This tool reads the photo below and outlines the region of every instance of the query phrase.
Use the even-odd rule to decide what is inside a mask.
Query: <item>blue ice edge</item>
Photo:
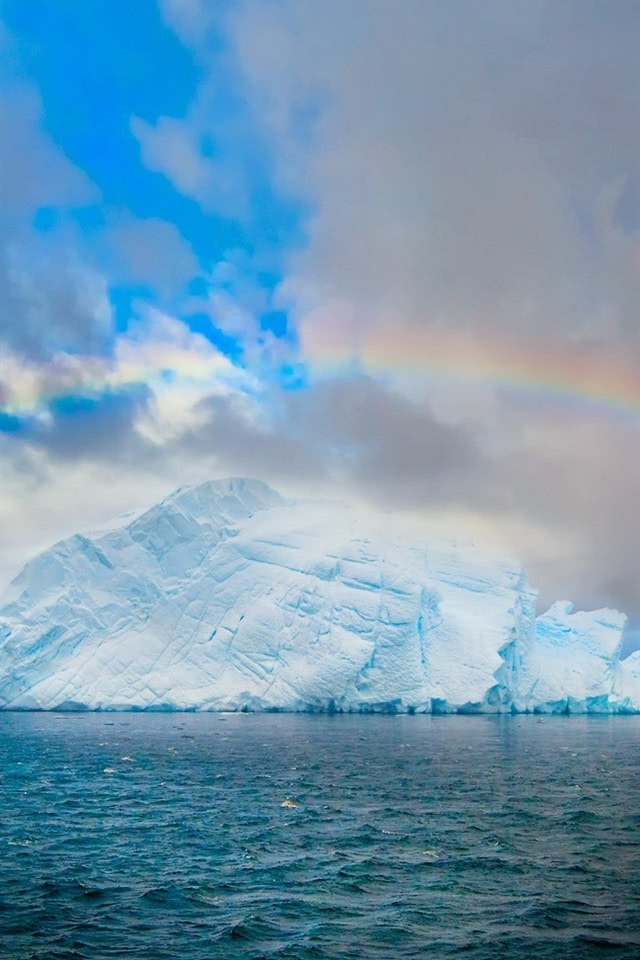
[[[537,705],[531,709],[518,709],[512,704],[505,709],[497,709],[490,702],[465,704],[456,706],[434,697],[429,705],[403,704],[397,701],[381,703],[366,703],[359,706],[343,705],[333,700],[324,703],[304,704],[294,707],[284,707],[246,703],[233,707],[228,706],[217,708],[192,706],[182,707],[168,703],[154,704],[147,706],[123,704],[113,704],[93,707],[78,701],[66,701],[50,708],[34,706],[0,706],[0,712],[27,713],[147,713],[177,714],[190,713],[230,714],[249,713],[329,715],[444,716],[495,716],[504,717],[534,715],[557,716],[629,716],[640,715],[640,711],[628,703],[610,702],[608,696],[595,696],[579,702],[570,696],[565,699]]]

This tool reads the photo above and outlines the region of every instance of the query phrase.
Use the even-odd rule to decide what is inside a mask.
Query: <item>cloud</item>
[[[234,36],[257,116],[271,142],[284,187],[310,196],[314,207],[309,246],[292,262],[292,272],[319,296],[342,296],[374,319],[378,308],[423,327],[438,321],[475,328],[488,316],[509,329],[534,329],[568,337],[615,332],[624,321],[615,311],[603,327],[600,244],[607,243],[596,217],[601,199],[614,182],[639,182],[640,135],[634,120],[640,106],[636,11],[623,4],[604,19],[596,6],[492,3],[479,8],[408,1],[399,11],[377,0],[367,4],[251,3],[238,14]],[[304,105],[321,103],[311,134],[298,120]],[[352,55],[352,42],[359,32],[357,57]],[[619,56],[602,55],[615,48]]]
[[[113,323],[107,285],[104,276],[79,259],[74,247],[65,234],[57,232],[44,238],[32,233],[0,238],[0,296],[3,312],[0,340],[13,349],[35,359],[43,359],[62,349],[97,351],[104,349],[111,337]]]
[[[3,320],[0,330],[0,341],[31,357],[45,357],[57,348],[100,349],[108,340],[111,329],[111,312],[103,276],[78,257],[76,239],[69,225],[63,225],[47,234],[37,233],[32,225],[34,215],[41,206],[63,211],[97,202],[100,194],[84,173],[74,165],[44,131],[41,103],[36,91],[25,83],[6,76],[0,104],[0,128],[11,133],[0,138],[0,298]]]
[[[184,289],[190,280],[200,272],[198,262],[190,245],[179,232],[175,225],[158,218],[150,217],[145,219],[123,218],[107,230],[107,241],[115,267],[115,274],[131,283],[148,286],[164,297],[170,297]]]
[[[229,163],[205,153],[207,126],[199,121],[198,116],[192,115],[184,119],[161,116],[155,125],[135,116],[131,121],[131,131],[140,144],[142,162],[146,167],[163,175],[169,180],[177,191],[194,200],[206,211],[234,215],[244,212],[246,205],[245,186],[242,179]]]
[[[315,490],[325,485],[336,491],[346,489],[370,501],[409,510],[437,505],[454,505],[468,497],[468,478],[482,470],[489,474],[492,466],[486,460],[473,424],[454,426],[441,424],[425,409],[370,378],[360,376],[318,383],[306,390],[290,392],[271,387],[254,396],[233,394],[205,398],[199,403],[200,422],[175,439],[175,449],[192,458],[209,456],[233,472],[245,472],[299,487],[309,483]]]
[[[72,460],[76,462],[86,459],[93,463],[107,460],[111,463],[146,459],[150,466],[154,447],[136,431],[136,419],[150,401],[150,390],[142,385],[132,388],[105,392],[98,395],[73,396],[55,398],[48,405],[46,418],[37,418],[25,432],[25,442],[46,451],[52,463],[58,460]]]
[[[640,221],[635,200],[640,190],[640,61],[637,48],[640,7],[626,2],[606,11],[597,3],[448,5],[410,0],[397,7],[379,0],[346,4],[249,0],[230,18],[230,35],[255,117],[270,148],[280,189],[308,202],[308,244],[291,255],[279,296],[298,330],[304,359],[325,377],[350,358],[394,387],[355,430],[370,443],[352,470],[354,487],[367,493],[377,488],[388,456],[389,481],[379,495],[392,506],[407,496],[429,508],[429,482],[424,460],[446,458],[436,443],[422,450],[413,407],[399,411],[396,395],[404,395],[453,434],[460,424],[475,423],[475,444],[484,452],[451,471],[451,497],[496,530],[509,530],[515,546],[548,592],[572,592],[582,602],[614,602],[640,613],[639,528],[640,442],[636,428],[576,399],[574,411],[562,409],[551,395],[530,400],[487,379],[478,385],[462,371],[448,380],[431,376],[432,359],[444,340],[461,342],[472,374],[474,353],[483,371],[506,341],[523,363],[532,351],[555,367],[595,357],[593,383],[615,380],[615,371],[639,383]],[[355,418],[353,397],[335,417]],[[499,369],[507,380],[516,367]]]
[[[220,13],[220,8],[212,5],[205,0],[161,0],[160,7],[162,15],[165,21],[187,45],[199,45],[212,27],[219,23]]]
[[[16,83],[4,76],[5,83],[0,103],[0,129],[11,134],[0,137],[0,205],[3,227],[17,219],[21,222],[40,206],[64,207],[70,205],[79,206],[97,201],[99,193],[84,172],[70,162],[61,149],[51,141],[43,129],[42,105],[36,91],[25,83]]]
[[[371,378],[357,377],[318,382],[306,393],[288,394],[287,413],[295,431],[301,429],[317,449],[325,451],[339,471],[346,470],[348,478],[370,497],[405,509],[437,503],[455,503],[466,485],[463,479],[471,472],[479,472],[484,458],[479,435],[473,425],[446,425],[436,419],[428,409],[418,405]]]
[[[262,477],[296,486],[301,482],[322,482],[327,480],[328,462],[324,452],[314,449],[305,437],[299,437],[290,431],[288,423],[279,430],[264,412],[264,406],[247,397],[210,397],[202,401],[199,408],[203,418],[196,428],[185,432],[176,442],[175,448],[179,455],[187,456],[191,462],[202,460],[208,461],[213,472]]]
[[[174,420],[186,416],[197,401],[217,390],[223,391],[252,383],[250,375],[237,368],[204,336],[194,332],[182,321],[146,304],[140,304],[138,317],[132,319],[126,331],[114,337],[111,352],[105,356],[57,352],[45,362],[30,360],[6,350],[3,357],[3,391],[5,408],[11,413],[26,416],[38,416],[59,398],[91,396],[148,387],[152,391],[154,407],[158,412],[158,428],[163,423],[168,430]]]
[[[246,352],[254,349],[261,334],[259,317],[269,309],[270,295],[258,282],[256,276],[256,265],[241,251],[231,249],[225,252],[225,256],[214,265],[210,273],[202,277],[202,291],[200,295],[188,298],[184,305],[185,312],[206,314],[216,328],[226,335],[239,341]]]

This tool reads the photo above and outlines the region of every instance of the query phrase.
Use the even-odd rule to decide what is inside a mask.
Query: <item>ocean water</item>
[[[8,960],[136,960],[258,960],[353,960],[450,957],[537,960],[640,957],[640,819],[638,757],[640,718],[349,716],[170,714],[4,714],[0,714],[0,952]]]

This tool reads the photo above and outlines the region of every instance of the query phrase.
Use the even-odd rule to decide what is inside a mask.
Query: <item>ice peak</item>
[[[179,488],[167,497],[163,503],[173,503],[187,506],[191,503],[197,503],[201,506],[207,504],[213,505],[234,500],[240,503],[250,504],[256,509],[269,507],[283,502],[282,497],[266,483],[255,479],[240,477],[231,477],[222,479],[206,481],[201,483]]]
[[[178,498],[187,493],[197,491],[201,494],[216,498],[230,495],[241,496],[247,495],[261,496],[268,500],[281,501],[280,495],[264,482],[253,478],[235,476],[209,480],[176,489],[167,499],[173,499]]]

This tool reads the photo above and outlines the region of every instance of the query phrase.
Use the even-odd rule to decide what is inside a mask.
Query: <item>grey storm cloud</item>
[[[213,456],[229,470],[269,477],[274,483],[280,480],[325,482],[355,488],[370,501],[406,509],[468,500],[471,478],[483,473],[488,478],[494,469],[482,449],[480,429],[471,425],[453,426],[440,423],[430,412],[367,376],[321,382],[303,391],[286,392],[274,391],[265,405],[271,415],[256,420],[254,407],[235,397],[215,397],[202,401],[199,408],[205,419],[176,441],[176,451],[194,456]]]
[[[428,327],[435,319],[476,329],[491,323],[513,331],[534,329],[569,338],[618,336],[636,321],[637,273],[623,271],[622,264],[633,257],[633,237],[640,227],[633,200],[640,188],[640,56],[640,6],[634,2],[490,3],[360,0],[349,3],[288,0],[276,4],[249,0],[231,20],[231,32],[257,118],[271,147],[282,187],[313,202],[308,246],[290,262],[291,274],[330,296],[345,296],[364,312],[376,304],[386,306],[405,322]],[[301,124],[300,117],[314,105],[315,124]]]
[[[144,385],[130,389],[113,390],[96,397],[89,396],[58,400],[49,405],[47,418],[43,420],[39,418],[26,425],[22,433],[24,444],[45,453],[51,463],[70,461],[112,462],[137,464],[142,461],[147,469],[152,469],[157,461],[154,444],[143,437],[136,428],[138,418],[147,408],[151,400],[151,392]]]
[[[299,431],[313,444],[349,472],[353,482],[379,500],[393,499],[396,505],[408,507],[441,501],[453,502],[464,493],[459,481],[471,471],[479,473],[485,460],[479,430],[471,425],[447,425],[438,421],[430,412],[371,378],[361,376],[351,379],[336,379],[319,383],[306,394],[289,394],[286,405],[287,417],[295,431]]]
[[[181,458],[185,453],[192,458],[208,457],[221,468],[245,475],[271,478],[272,482],[284,479],[321,481],[328,476],[328,461],[323,451],[314,449],[307,436],[297,434],[286,421],[279,427],[272,422],[257,420],[243,398],[216,396],[201,401],[198,408],[204,419],[198,426],[188,431],[175,442],[173,453]]]

